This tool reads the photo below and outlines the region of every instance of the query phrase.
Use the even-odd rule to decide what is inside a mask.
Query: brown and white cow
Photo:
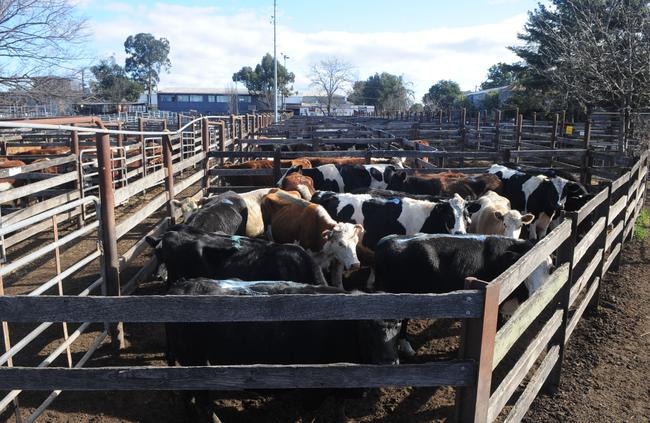
[[[8,169],[18,167],[25,166],[25,162],[18,160],[0,160],[0,169]],[[16,178],[12,178],[0,178],[0,192],[9,190],[15,187],[16,182]]]
[[[283,192],[279,191],[265,196],[262,202],[262,212],[265,225],[270,238],[275,242],[286,243],[296,242],[311,254],[322,269],[331,268],[331,283],[338,287],[342,287],[343,270],[358,268],[360,263],[355,250],[364,233],[363,226],[359,224],[341,223],[334,221],[323,207],[301,199],[295,198]]]
[[[509,200],[492,191],[489,191],[473,203],[472,206],[481,207],[475,212],[470,214],[471,217],[470,232],[479,234],[490,235],[501,235],[514,238],[519,238],[522,230],[522,226],[532,223],[534,219],[534,215],[530,213],[522,214],[518,211],[511,208]]]
[[[264,223],[261,210],[261,202],[265,195],[279,191],[279,188],[264,188],[244,193],[239,194],[246,204],[247,212],[247,220],[246,224],[245,235],[251,237],[258,237],[264,233]],[[187,222],[191,215],[194,213],[210,200],[213,196],[203,197],[197,200],[191,197],[188,197],[181,200],[172,200],[173,204],[181,209],[184,222]],[[298,191],[292,190],[285,193],[300,199],[301,195]]]

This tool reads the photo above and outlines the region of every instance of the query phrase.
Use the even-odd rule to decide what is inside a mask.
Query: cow
[[[313,184],[313,180],[308,176],[303,175],[300,173],[292,173],[281,179],[279,186],[280,188],[286,191],[298,191],[303,199],[310,200],[315,191]]]
[[[533,247],[533,242],[500,236],[472,235],[455,236],[435,234],[420,234],[413,236],[393,235],[383,238],[377,246],[375,268],[377,289],[392,293],[445,293],[464,289],[465,277],[475,277],[485,281],[491,281],[511,266]],[[530,294],[542,284],[550,271],[548,258],[526,280],[525,285]],[[413,356],[414,352],[406,338],[406,322],[403,322],[400,343],[403,353]],[[511,298],[517,297],[514,293]]]
[[[399,198],[409,198],[417,200],[436,202],[446,199],[446,197],[430,195],[424,195],[412,194],[398,191],[383,189],[363,188],[362,188],[351,191],[352,194],[369,194],[374,197],[384,198],[388,199]]]
[[[146,240],[154,249],[159,265],[165,265],[168,285],[182,278],[206,277],[220,279],[236,278],[249,281],[264,280],[283,280],[315,285],[327,285],[321,269],[310,255],[301,246],[289,244],[279,244],[264,240],[235,235],[228,235],[221,233],[213,233],[184,224],[171,226],[161,237],[147,237]]]
[[[7,169],[18,168],[26,165],[24,161],[18,160],[5,160],[0,161],[0,169]],[[0,192],[6,191],[11,189],[15,187],[16,183],[16,179],[9,177],[7,178],[0,178]],[[16,171],[17,174],[21,172]]]
[[[238,175],[234,176],[225,176],[221,177],[230,185],[235,186],[272,186],[275,182],[272,175]],[[273,160],[265,159],[260,160],[255,160],[234,164],[229,164],[224,167],[224,169],[249,169],[253,170],[266,169],[273,169]],[[312,168],[311,164],[308,160],[300,159],[296,159],[292,160],[281,160],[281,167],[285,168],[295,166],[302,166],[302,168]]]
[[[284,179],[289,175],[293,173],[299,173],[310,177],[313,181],[314,189],[319,191],[350,192],[357,189],[366,188],[385,189],[389,181],[396,169],[394,165],[379,164],[377,165],[337,165],[330,164],[308,169],[301,168],[300,166],[295,166],[287,170],[279,182],[278,186],[282,185]]]
[[[247,205],[241,196],[236,193],[228,190],[227,192],[211,197],[207,200],[203,206],[190,215],[184,223],[191,226],[202,229],[209,232],[223,232],[230,235],[245,235],[248,214]]]
[[[301,159],[307,160],[311,163],[311,167],[317,167],[329,164],[340,165],[367,165],[366,158],[362,157],[304,157]],[[403,168],[403,159],[399,158],[392,158],[388,159],[378,158],[372,158],[369,164],[391,164],[399,168]]]
[[[377,244],[384,236],[392,234],[412,235],[418,233],[436,233],[465,234],[469,225],[469,221],[464,199],[456,194],[454,198],[436,203],[408,198],[378,198],[368,194],[357,194],[317,191],[312,198],[312,202],[322,205],[334,220],[363,225],[365,232],[362,243],[367,248],[374,250]]]
[[[530,212],[536,217],[529,231],[529,239],[534,240],[544,237],[554,216],[558,215],[564,208],[566,200],[569,195],[573,198],[587,194],[585,189],[579,183],[557,176],[550,177],[544,174],[539,174],[535,172],[525,172],[496,164],[488,168],[488,173],[495,175],[501,179],[503,183],[502,195],[510,201],[512,208],[524,212]]]
[[[172,367],[177,363],[182,366],[237,365],[269,364],[284,365],[350,363],[384,365],[399,364],[397,341],[401,322],[390,320],[330,320],[326,321],[280,321],[212,323],[166,323],[167,346],[166,351],[167,364]],[[245,282],[233,280],[216,280],[198,278],[175,282],[168,291],[166,295],[211,295],[230,296],[309,295],[322,294],[355,295],[333,287],[308,285],[290,282]],[[206,390],[188,393],[198,417],[213,422],[216,417],[209,401]]]
[[[530,213],[522,214],[517,210],[511,209],[509,200],[492,191],[489,191],[473,203],[472,206],[476,206],[478,210],[470,214],[471,222],[469,229],[470,233],[489,235],[501,235],[514,238],[519,238],[521,233],[522,226],[530,224],[534,219],[534,215]]]
[[[342,223],[334,221],[323,207],[288,195],[282,191],[265,196],[261,205],[264,222],[269,238],[282,243],[296,242],[310,252],[322,269],[331,268],[330,279],[335,286],[342,287],[342,279],[343,269],[351,269],[358,268],[360,264],[356,251],[357,246],[364,233],[363,226],[359,224]]]
[[[476,175],[470,176],[463,174],[457,174],[449,172],[438,175],[430,175],[422,176],[416,175],[410,176],[404,171],[398,171],[393,174],[386,189],[400,191],[412,194],[440,196],[451,196],[458,194],[467,199],[476,199],[483,195],[489,190],[500,192],[502,184],[499,178],[492,175]]]

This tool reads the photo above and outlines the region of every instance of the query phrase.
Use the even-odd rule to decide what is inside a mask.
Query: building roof
[[[168,88],[162,88],[158,89],[158,94],[193,94],[216,95],[227,95],[233,93],[234,88],[222,88],[190,87],[170,87]],[[237,94],[242,95],[248,95],[249,93],[248,89],[240,87],[237,87]]]

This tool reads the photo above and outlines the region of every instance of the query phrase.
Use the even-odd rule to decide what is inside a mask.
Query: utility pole
[[[277,62],[277,45],[276,22],[276,6],[277,0],[274,0],[273,26],[274,36],[274,120],[277,124],[279,119],[278,116],[278,85]]]

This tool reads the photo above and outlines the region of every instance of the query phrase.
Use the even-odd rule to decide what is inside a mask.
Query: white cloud
[[[328,56],[337,56],[351,63],[357,68],[358,76],[363,79],[374,73],[383,71],[404,75],[406,80],[412,82],[418,101],[431,84],[440,79],[452,79],[458,81],[463,89],[471,89],[484,79],[488,67],[496,62],[517,60],[507,47],[517,42],[516,36],[527,18],[523,14],[490,24],[462,27],[444,27],[421,31],[358,33],[336,31],[300,32],[280,23],[278,27],[278,58],[281,51],[290,56],[287,67],[296,74],[295,88],[302,92],[309,89],[309,68],[312,63]],[[267,11],[242,10],[238,13],[229,15],[214,7],[196,7],[157,3],[148,7],[116,2],[103,5],[103,9],[114,18],[91,22],[100,56],[115,54],[118,60],[124,60],[123,43],[127,36],[140,32],[149,32],[158,37],[165,37],[170,41],[172,72],[161,77],[161,87],[184,86],[207,87],[224,86],[231,82],[231,75],[245,65],[256,65],[265,53],[273,51],[273,30]]]

